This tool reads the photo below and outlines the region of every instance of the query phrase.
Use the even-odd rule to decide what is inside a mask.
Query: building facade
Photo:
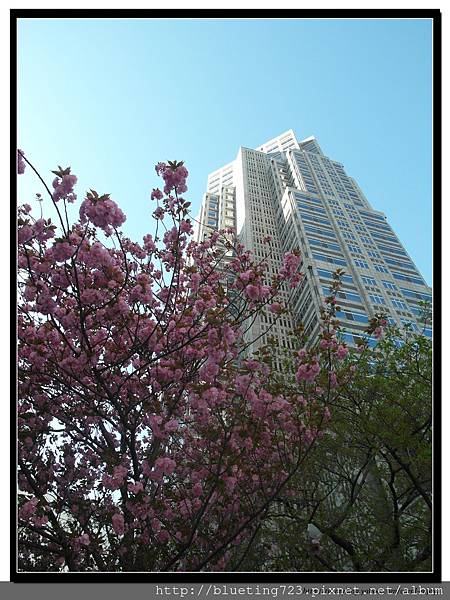
[[[304,278],[288,301],[292,317],[284,316],[275,322],[274,315],[262,315],[247,333],[249,339],[258,339],[253,349],[266,342],[266,332],[277,339],[281,346],[290,348],[289,335],[294,325],[301,322],[312,341],[320,332],[320,310],[329,291],[333,272],[338,268],[344,269],[343,285],[338,297],[340,309],[337,315],[343,326],[343,336],[346,342],[353,345],[375,313],[387,313],[390,322],[399,326],[407,325],[431,337],[431,326],[421,321],[420,300],[431,301],[431,291],[388,222],[384,214],[372,208],[354,179],[347,175],[342,164],[325,156],[314,136],[298,142],[294,131],[290,130],[254,149],[240,147],[235,160],[209,174],[197,226],[197,239],[204,239],[212,229],[233,227],[244,245],[260,260],[268,256],[269,272],[277,273],[285,252],[298,248],[302,255]],[[268,235],[273,239],[269,244],[263,241]]]

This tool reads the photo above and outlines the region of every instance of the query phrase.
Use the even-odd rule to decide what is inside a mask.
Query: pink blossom
[[[21,150],[17,150],[17,173],[19,174],[23,174],[25,170],[25,162],[23,158],[24,152]]]
[[[332,372],[331,374],[330,372],[329,378],[330,382],[330,386],[334,388],[335,387],[337,386],[337,378],[336,373]]]
[[[114,530],[117,535],[123,535],[124,533],[124,527],[125,527],[123,514],[115,513],[112,517],[111,522],[112,520],[112,525]]]
[[[155,170],[158,175],[162,174],[165,170],[166,168],[166,164],[162,162],[156,163]]]
[[[225,324],[223,330],[223,334],[224,338],[228,345],[232,345],[235,341],[236,339],[236,335],[233,329],[227,324]]]
[[[148,417],[148,420],[153,432],[153,435],[158,438],[163,438],[164,436],[159,426],[162,422],[162,417],[158,415],[152,415]]]
[[[280,314],[282,310],[282,305],[277,302],[270,304],[268,308],[269,308],[269,311],[276,314]]]
[[[179,424],[177,419],[172,419],[166,423],[164,428],[166,432],[171,433],[172,433],[178,430]]]
[[[266,285],[262,285],[259,290],[260,297],[261,299],[265,299],[270,295],[271,291],[271,290],[270,286]]]
[[[162,458],[158,458],[155,463],[155,468],[161,472],[163,474],[167,475],[171,475],[174,471],[176,464],[174,460],[168,457],[164,457]]]
[[[198,291],[200,282],[201,280],[201,275],[198,273],[193,273],[191,276],[191,280],[190,285],[191,289],[194,293]]]
[[[88,304],[93,304],[98,301],[102,299],[102,294],[98,290],[92,289],[86,289],[80,294],[80,298],[83,304],[90,305]]]
[[[193,494],[195,497],[199,497],[203,494],[203,490],[202,486],[199,482],[195,484],[192,489]]]
[[[166,165],[165,164],[165,168],[159,171],[165,181],[164,192],[168,195],[174,188],[178,194],[183,193],[187,191],[186,180],[188,173],[187,169],[182,164],[174,169]]]
[[[90,539],[88,534],[86,533],[83,534],[77,538],[78,542],[82,545],[87,546],[90,544]]]
[[[19,512],[20,519],[21,518],[25,520],[29,519],[33,514],[35,514],[39,500],[36,498],[34,498],[24,503]]]
[[[348,348],[342,345],[339,345],[337,351],[337,357],[342,360],[343,359],[348,355]]]
[[[182,220],[180,223],[180,231],[183,233],[188,233],[188,234],[192,233],[192,225],[190,221],[188,220]]]
[[[317,375],[320,371],[321,370],[320,366],[318,362],[315,362],[311,364],[310,369]]]
[[[203,379],[208,382],[212,382],[219,372],[219,366],[214,362],[210,360],[203,364],[199,371],[199,376]]]
[[[18,243],[21,244],[25,243],[33,238],[33,228],[28,225],[24,225],[18,229]]]
[[[301,405],[306,406],[307,404],[307,402],[303,395],[299,395],[297,398],[298,401]]]
[[[110,199],[108,194],[100,196],[88,193],[80,208],[80,222],[83,224],[90,220],[96,226],[100,228],[109,235],[111,232],[111,227],[119,227],[125,222],[126,218],[124,214],[116,203]]]
[[[250,284],[246,286],[245,291],[246,294],[248,298],[254,301],[256,301],[260,299],[260,289],[259,287],[255,285]]]
[[[280,269],[280,274],[285,276],[289,279],[293,277],[296,273],[301,261],[301,257],[291,252],[285,254],[283,261],[283,266],[281,270]]]
[[[143,239],[144,243],[144,247],[148,253],[152,253],[156,250],[156,246],[152,236],[151,234],[146,234]]]
[[[115,467],[114,468],[113,473],[113,477],[119,488],[120,487],[121,487],[128,473],[128,469],[124,466],[123,465],[119,465]]]
[[[159,200],[163,198],[163,193],[157,187],[155,190],[154,188],[151,194],[151,200]]]
[[[53,182],[52,185],[54,189],[53,198],[56,203],[63,198],[67,200],[72,203],[76,200],[77,196],[73,192],[73,188],[77,181],[77,176],[67,173],[60,177],[56,177]]]
[[[320,371],[320,367],[318,363],[314,363],[311,365],[305,364],[301,364],[298,368],[296,375],[296,379],[299,383],[303,380],[309,382],[313,382],[317,376]]]
[[[164,218],[165,214],[164,209],[161,207],[157,207],[153,213],[153,217],[158,220],[162,220]]]
[[[246,271],[239,274],[239,278],[243,283],[247,283],[252,279],[254,275],[253,271],[249,270]]]
[[[165,543],[169,541],[170,539],[170,535],[167,530],[163,529],[157,533],[156,536],[159,542],[161,543]]]
[[[247,392],[250,380],[250,376],[248,375],[238,375],[235,379],[235,388],[237,393],[239,394],[243,394]]]
[[[247,359],[245,362],[246,367],[251,371],[255,371],[259,369],[261,367],[261,363],[257,360],[253,359]]]
[[[131,484],[131,482],[128,486],[128,490],[133,493],[136,494],[144,490],[142,482],[137,482],[139,483]]]
[[[57,307],[56,303],[48,294],[48,292],[42,292],[37,299],[36,304],[42,314],[53,314]]]
[[[56,261],[60,262],[64,262],[74,254],[74,250],[70,244],[66,242],[56,242],[53,247],[53,256]]]
[[[237,481],[236,477],[230,476],[223,476],[223,480],[228,491],[229,492],[233,492],[234,489],[236,485]]]

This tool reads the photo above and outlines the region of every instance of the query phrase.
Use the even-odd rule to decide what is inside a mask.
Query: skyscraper
[[[204,195],[198,221],[197,236],[200,241],[212,228],[233,227],[244,245],[260,260],[270,254],[267,260],[271,272],[276,274],[284,253],[299,247],[303,261],[302,269],[305,277],[289,301],[293,319],[284,316],[273,326],[274,316],[264,315],[253,324],[247,335],[251,339],[259,338],[253,349],[266,342],[265,332],[270,328],[270,335],[276,337],[280,346],[289,347],[289,334],[295,322],[302,322],[312,341],[320,331],[320,308],[329,292],[333,270],[344,269],[343,285],[340,292],[338,317],[342,323],[344,339],[351,344],[360,336],[375,313],[384,312],[392,323],[401,326],[410,323],[410,327],[432,337],[431,327],[420,320],[420,300],[431,301],[431,291],[403,246],[388,223],[385,215],[371,207],[355,180],[347,175],[342,164],[325,156],[315,138],[309,137],[299,142],[293,131],[289,130],[255,149],[240,147],[235,160],[216,170],[208,176],[207,191]],[[263,241],[268,235],[272,238],[270,245]]]

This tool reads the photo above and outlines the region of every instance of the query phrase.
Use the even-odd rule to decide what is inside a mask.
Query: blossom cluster
[[[111,235],[113,229],[121,226],[126,221],[126,216],[115,202],[107,194],[100,196],[95,192],[89,192],[80,207],[80,223],[85,224],[89,220],[97,227],[103,230],[106,234]]]
[[[165,194],[170,194],[174,189],[179,194],[185,193],[187,190],[186,180],[188,175],[188,171],[182,162],[180,163],[168,161],[168,164],[161,162],[156,165],[155,169],[158,175],[162,176],[165,182],[164,191]],[[152,198],[162,198],[161,192],[155,190],[152,194]]]
[[[77,197],[73,190],[75,185],[77,181],[77,177],[72,174],[68,173],[61,176],[62,177],[57,177],[53,180],[52,185],[54,189],[53,196],[54,201],[57,202],[62,199],[66,199],[70,203],[74,203]]]

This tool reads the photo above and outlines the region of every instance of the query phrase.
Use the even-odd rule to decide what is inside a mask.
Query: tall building
[[[431,301],[431,291],[407,252],[388,223],[385,214],[372,208],[354,179],[347,175],[342,164],[325,156],[315,138],[309,137],[299,142],[293,131],[289,130],[255,149],[240,147],[235,160],[209,174],[198,220],[197,236],[200,241],[214,228],[234,227],[242,243],[259,259],[266,257],[270,249],[269,270],[276,274],[285,252],[299,247],[303,261],[304,280],[288,300],[293,318],[284,317],[274,324],[274,316],[264,315],[253,324],[247,335],[251,339],[256,339],[253,349],[266,342],[266,333],[276,337],[280,346],[289,347],[289,335],[295,322],[302,322],[312,341],[320,331],[320,310],[329,291],[333,270],[344,269],[343,286],[339,295],[339,318],[343,326],[343,338],[352,345],[360,337],[374,313],[385,312],[391,322],[400,326],[410,323],[412,328],[432,337],[431,326],[421,323],[419,301]],[[263,241],[267,235],[273,237],[269,245]]]

